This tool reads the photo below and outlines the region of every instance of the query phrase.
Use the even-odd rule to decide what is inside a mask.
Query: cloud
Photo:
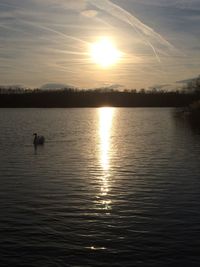
[[[173,2],[175,3],[171,4],[178,8],[185,9],[195,10],[200,9],[200,4],[199,0],[189,0],[191,1],[185,0],[179,0],[175,1]]]
[[[66,8],[67,7],[69,9],[80,9],[78,10],[82,9],[81,10],[86,7],[86,1],[84,0],[67,0],[67,4]],[[66,2],[66,1],[62,1],[62,2]]]
[[[200,8],[200,4],[199,0],[150,0],[131,0],[134,2],[132,3],[137,3],[139,4],[152,6],[165,7],[171,7],[179,9],[189,9],[196,10]]]
[[[0,77],[1,83],[25,84],[35,87],[52,81],[63,84],[67,83],[89,88],[98,87],[105,84],[123,84],[128,88],[148,87],[155,84],[165,84],[181,80],[185,77],[194,77],[198,75],[200,66],[199,51],[199,14],[200,0],[194,0],[119,0],[16,0],[0,0],[0,59],[1,63],[0,70]],[[110,36],[124,55],[120,63],[105,71],[92,63],[89,52],[89,44],[101,36]],[[180,48],[179,54],[174,47]]]
[[[85,11],[81,12],[82,15],[88,17],[93,18],[91,17],[96,17],[98,13],[96,10],[83,10]]]
[[[108,13],[112,16],[125,23],[130,25],[138,34],[143,42],[150,47],[158,60],[160,60],[159,58],[158,51],[163,53],[175,51],[175,49],[171,43],[165,39],[162,35],[158,33],[153,29],[141,21],[136,17],[129,12],[117,5],[108,0],[88,0],[89,3],[104,11]]]
[[[86,8],[86,0],[41,0],[32,0],[33,3],[41,6],[42,5],[48,5],[50,8],[50,6],[59,7],[59,6],[65,8],[65,9],[74,10],[81,10],[85,8]]]

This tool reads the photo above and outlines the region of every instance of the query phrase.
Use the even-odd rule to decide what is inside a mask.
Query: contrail
[[[152,49],[154,53],[156,58],[157,58],[158,62],[161,62],[160,58],[157,52],[156,51],[156,50],[152,44],[148,41],[147,42]]]
[[[72,40],[80,42],[84,44],[87,44],[88,46],[89,43],[83,40],[76,37],[71,36],[61,32],[48,27],[40,25],[40,24],[34,22],[30,22],[21,20],[18,20],[26,24],[28,24],[35,27],[39,28],[46,31],[52,32],[64,38],[72,39]]]
[[[175,49],[173,45],[168,42],[165,38],[148,26],[140,21],[140,20],[124,9],[108,0],[100,0],[102,1],[96,0],[87,0],[89,3],[104,11],[109,13],[113,16],[126,23],[132,26],[141,36],[146,43],[150,46],[154,53],[157,59],[160,61],[160,60],[155,48],[149,40],[151,37],[151,41],[152,40],[160,45],[164,46],[167,50],[171,50],[170,51]]]

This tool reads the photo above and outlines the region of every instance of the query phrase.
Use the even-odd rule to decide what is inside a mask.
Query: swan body
[[[45,140],[44,136],[38,136],[37,133],[32,134],[35,136],[33,142],[34,145],[43,145],[45,141]]]

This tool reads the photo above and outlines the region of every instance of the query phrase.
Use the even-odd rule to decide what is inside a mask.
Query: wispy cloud
[[[137,3],[142,4],[153,6],[166,7],[173,7],[183,9],[198,9],[200,8],[200,4],[199,0],[165,0],[132,0],[133,3]]]
[[[88,2],[92,4],[98,8],[103,10],[111,15],[128,24],[137,32],[147,45],[149,45],[152,49],[157,58],[158,58],[158,54],[157,54],[155,46],[160,46],[159,50],[166,49],[170,51],[174,48],[172,44],[168,41],[160,34],[155,31],[147,25],[142,22],[136,17],[124,9],[108,0],[100,0],[102,1],[94,0],[88,0]]]
[[[200,22],[199,12],[200,8],[200,0],[127,0],[26,0],[0,0],[0,59],[1,63],[0,74],[1,81],[7,83],[32,85],[37,86],[51,82],[66,84],[71,84],[82,87],[91,87],[105,84],[123,84],[128,87],[147,87],[151,85],[167,83],[178,80],[182,80],[186,77],[192,77],[197,76],[200,68],[200,60],[199,55],[200,51],[199,42],[200,31],[198,26]],[[89,45],[101,36],[109,36],[115,40],[117,46],[123,53],[124,57],[119,64],[106,71],[99,68],[92,63],[89,53]]]
[[[90,18],[94,17],[99,13],[95,10],[90,10],[92,9],[88,10],[84,10],[81,14],[87,17],[91,17]]]

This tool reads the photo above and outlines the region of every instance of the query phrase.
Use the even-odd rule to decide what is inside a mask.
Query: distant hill
[[[58,83],[48,83],[43,85],[39,88],[42,90],[56,90],[66,88],[75,88],[74,86],[66,84]]]
[[[196,77],[188,79],[177,81],[176,83],[188,84],[189,83],[197,80],[200,79],[200,76]]]

